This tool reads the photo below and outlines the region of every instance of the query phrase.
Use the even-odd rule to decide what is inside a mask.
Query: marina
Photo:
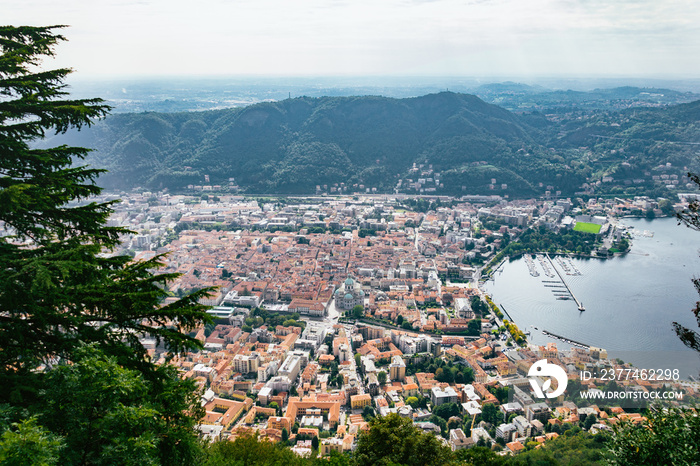
[[[554,262],[570,288],[586,308],[586,312],[571,312],[575,309],[573,300],[559,300],[556,295],[565,295],[562,289],[543,287],[545,283],[559,284],[559,279],[544,276],[538,264],[540,277],[530,275],[525,257],[507,263],[497,283],[488,283],[485,288],[497,305],[503,304],[514,322],[521,328],[532,328],[532,335],[527,339],[537,346],[556,341],[562,348],[568,344],[541,333],[542,328],[552,333],[597,347],[606,348],[609,354],[640,367],[679,368],[684,376],[691,375],[697,378],[700,370],[697,353],[687,348],[679,339],[671,325],[675,321],[689,328],[697,329],[697,322],[692,312],[699,297],[690,279],[695,275],[700,275],[700,233],[678,225],[673,218],[650,220],[640,219],[624,219],[639,230],[654,230],[654,236],[637,238],[633,243],[631,253],[608,260],[601,260],[575,257],[568,259],[581,271],[581,276],[569,276]],[[533,325],[541,330],[533,330]]]
[[[654,236],[654,232],[649,230],[642,230],[635,228],[630,228],[626,230],[633,238],[653,238]]]
[[[548,254],[545,255],[554,270],[559,277],[561,282],[577,305],[579,311],[585,311],[585,308],[582,303],[575,296],[557,269],[552,262]]]
[[[556,261],[561,267],[564,271],[566,275],[576,276],[582,274],[576,267],[569,257],[561,256],[556,256]]]
[[[540,275],[532,258],[529,254],[525,254],[524,259],[527,265],[530,275],[534,277],[538,277]]]
[[[546,262],[545,260],[545,256],[541,255],[543,254],[539,254],[536,256],[543,270],[545,275],[550,278],[554,278],[555,276],[550,267],[554,267],[548,255],[546,256],[548,260]]]

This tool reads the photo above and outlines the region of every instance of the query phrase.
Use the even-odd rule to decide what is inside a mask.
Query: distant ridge
[[[109,188],[125,189],[133,187],[185,189],[190,185],[236,185],[248,193],[315,193],[318,186],[325,192],[344,185],[349,193],[362,191],[393,192],[397,189],[418,193],[453,194],[479,193],[527,197],[557,191],[570,196],[604,169],[608,173],[624,172],[630,180],[646,176],[645,171],[671,157],[673,166],[693,166],[696,153],[679,147],[650,150],[654,143],[650,135],[664,134],[668,138],[699,139],[694,124],[698,117],[699,102],[670,107],[625,109],[618,112],[596,112],[551,120],[538,113],[516,114],[468,94],[445,92],[412,98],[398,99],[374,96],[354,97],[302,97],[252,105],[244,108],[175,114],[150,113],[113,115],[89,129],[46,142],[53,145],[59,141],[96,148],[87,162],[110,170],[99,182]],[[597,167],[598,157],[581,159],[581,146],[593,151],[613,149],[616,155]],[[625,138],[635,135],[638,139],[649,138],[649,143],[634,142],[634,152],[616,152],[627,145]],[[618,140],[602,140],[599,136],[622,135]]]

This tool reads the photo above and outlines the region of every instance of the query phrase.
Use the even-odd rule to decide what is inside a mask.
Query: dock
[[[548,336],[559,340],[569,344],[575,346],[585,349],[590,349],[590,345],[587,345],[581,342],[564,337],[542,329],[542,333],[546,336]]]
[[[583,305],[575,296],[562,276],[556,267],[553,263],[547,252],[546,256],[562,283],[575,302],[580,312],[581,311],[585,311],[585,307]]]
[[[508,318],[510,322],[513,322],[513,320],[506,310],[502,304],[500,306],[502,310],[503,310],[505,314]]]
[[[496,266],[489,272],[487,280],[495,281],[495,277],[496,273],[497,272],[501,273],[503,272],[502,268],[505,263],[508,259],[508,257],[507,256],[502,259],[500,263]],[[501,268],[500,272],[499,271]]]

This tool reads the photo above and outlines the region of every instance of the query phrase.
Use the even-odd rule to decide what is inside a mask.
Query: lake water
[[[492,295],[495,303],[502,305],[521,330],[532,332],[529,341],[538,345],[555,341],[560,348],[568,348],[566,344],[542,335],[543,330],[590,345],[607,349],[610,356],[634,363],[639,368],[679,369],[683,378],[700,374],[700,355],[686,348],[673,331],[672,322],[676,321],[694,330],[699,330],[692,311],[699,297],[691,281],[692,277],[700,277],[700,233],[678,225],[674,218],[651,220],[625,219],[621,222],[640,231],[647,230],[654,233],[653,237],[638,237],[633,240],[631,251],[625,256],[607,260],[589,259],[571,259],[570,262],[582,275],[566,275],[563,269],[552,256],[552,260],[575,296],[582,302],[586,310],[581,313],[573,300],[557,300],[551,282],[559,280],[559,276],[547,277],[538,260],[534,258],[534,263],[541,276],[532,277],[524,258],[505,263],[485,286],[485,290]]]

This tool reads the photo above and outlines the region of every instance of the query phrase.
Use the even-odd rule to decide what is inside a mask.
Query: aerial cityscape
[[[689,194],[674,204],[645,197],[605,199],[505,200],[498,196],[471,195],[460,198],[357,194],[253,199],[221,192],[221,186],[192,186],[192,194],[170,194],[162,192],[123,192],[108,225],[127,227],[135,233],[122,237],[122,251],[141,261],[162,253],[163,271],[181,274],[169,286],[170,302],[196,289],[216,287],[203,302],[216,321],[195,332],[205,349],[173,360],[184,376],[195,380],[202,391],[207,412],[200,429],[214,439],[253,430],[275,441],[318,436],[321,453],[352,451],[356,437],[371,418],[395,413],[445,438],[453,450],[494,443],[517,455],[530,442],[545,442],[588,418],[587,430],[608,430],[621,419],[642,420],[638,410],[645,396],[660,389],[690,401],[698,395],[696,379],[667,369],[662,377],[606,378],[606,373],[640,371],[599,349],[554,333],[545,345],[528,344],[527,336],[480,285],[512,255],[523,255],[531,275],[550,287],[556,300],[572,301],[572,310],[586,311],[566,284],[566,278],[581,274],[569,257],[586,256],[613,260],[629,251],[636,235],[652,234],[647,231],[633,231],[620,222],[625,216],[664,216],[687,207]],[[566,369],[569,393],[545,402],[533,398],[527,371],[540,358]],[[604,391],[636,393],[639,399],[591,402],[587,395]],[[525,231],[555,232],[568,247],[542,235],[548,245],[529,245]],[[312,452],[309,440],[292,448],[301,455]],[[157,360],[165,350],[152,343],[148,352]],[[440,417],[438,407],[449,403],[451,415]]]
[[[0,465],[249,466],[700,466],[700,27],[700,10],[693,1],[517,0],[250,1],[118,0],[0,0],[0,257]]]

